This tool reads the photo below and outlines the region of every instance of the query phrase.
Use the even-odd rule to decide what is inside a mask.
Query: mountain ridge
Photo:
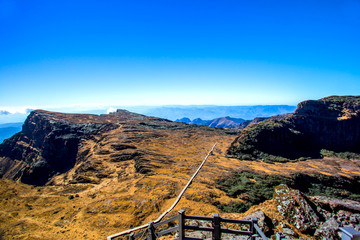
[[[69,114],[35,110],[27,120],[23,130],[0,145],[0,213],[0,229],[4,230],[5,237],[15,237],[21,239],[102,239],[111,234],[143,224],[155,219],[164,211],[169,208],[214,143],[218,143],[201,171],[174,210],[168,214],[170,218],[181,209],[185,209],[187,214],[207,216],[219,211],[222,217],[241,219],[259,211],[263,212],[261,216],[271,219],[266,232],[282,231],[289,215],[278,211],[276,206],[284,206],[285,202],[269,200],[263,201],[264,188],[258,187],[266,185],[269,192],[268,183],[278,185],[278,179],[289,179],[301,173],[299,182],[309,184],[309,192],[319,188],[324,181],[328,183],[326,192],[333,192],[343,197],[351,196],[358,197],[358,189],[354,193],[352,188],[340,188],[360,179],[360,167],[357,161],[330,157],[293,162],[271,163],[260,161],[240,160],[228,155],[228,150],[239,134],[266,121],[254,124],[242,130],[216,128],[175,122],[155,117],[150,117],[121,110],[114,113],[101,115],[81,114]],[[286,227],[290,237],[312,238],[306,232],[291,225]],[[228,190],[219,186],[219,180],[240,183],[232,174],[238,173],[242,183],[237,185],[231,184]],[[320,206],[332,205],[334,201],[317,197]],[[341,217],[341,213],[323,210],[324,216]],[[312,232],[317,230],[324,222],[309,223]],[[251,207],[244,213],[237,208],[244,204]],[[242,184],[253,190],[243,194]],[[298,209],[297,204],[291,204],[290,209]],[[298,215],[292,216],[296,222]],[[64,163],[57,166],[54,162]],[[226,212],[227,208],[235,211]],[[352,212],[349,217],[356,217]],[[343,114],[352,116],[351,112]],[[316,191],[321,194],[325,191]],[[253,196],[260,198],[254,200]]]
[[[296,106],[284,105],[265,105],[243,106],[217,106],[211,105],[207,106],[201,105],[195,105],[191,106],[174,106],[152,107],[127,107],[128,110],[149,116],[154,116],[169,119],[174,121],[181,118],[186,117],[193,119],[199,118],[204,119],[213,119],[220,118],[226,116],[230,116],[234,118],[241,118],[247,120],[253,119],[257,117],[268,117],[276,115],[284,114],[292,112],[296,109]]]
[[[223,117],[210,120],[203,120],[200,118],[193,119],[192,121],[188,118],[186,117],[179,119],[176,120],[176,122],[181,122],[189,124],[201,125],[205,125],[211,127],[227,128],[231,128],[238,129],[241,123],[245,122],[245,120],[240,118],[234,118],[227,116],[228,117]]]
[[[359,153],[358,146],[360,143],[360,109],[359,96],[331,96],[317,100],[310,100],[299,103],[297,108],[293,114],[286,115],[282,120],[270,119],[250,127],[246,128],[234,142],[228,151],[229,153],[242,159],[274,159],[272,161],[283,161],[287,159],[295,159],[307,157],[314,158],[321,157],[321,149],[339,152],[352,152]]]

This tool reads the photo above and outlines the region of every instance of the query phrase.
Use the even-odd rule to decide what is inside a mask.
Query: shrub
[[[350,178],[331,176],[320,174],[315,175],[317,176],[310,176],[305,174],[299,173],[294,174],[289,178],[277,175],[271,175],[252,173],[254,172],[235,172],[230,176],[217,182],[219,188],[226,192],[230,197],[242,199],[226,205],[217,205],[223,212],[245,212],[252,206],[271,199],[273,195],[274,187],[275,187],[281,184],[285,184],[292,188],[297,189],[306,194],[314,196],[315,195],[325,196],[333,198],[346,199],[360,201],[360,189],[356,186],[360,186],[360,177]]]
[[[351,159],[360,159],[360,154],[352,152],[336,152],[325,149],[322,149],[320,152],[321,156],[324,157],[334,157],[344,159],[350,160]]]

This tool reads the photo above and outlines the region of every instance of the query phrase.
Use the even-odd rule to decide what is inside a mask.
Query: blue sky
[[[248,0],[199,1],[193,0],[133,1],[52,1],[0,0],[0,110],[12,112],[24,112],[26,108],[60,109],[82,107],[133,105],[204,104],[231,105],[284,104],[294,105],[303,100],[320,98],[330,95],[360,95],[360,0],[274,1]]]

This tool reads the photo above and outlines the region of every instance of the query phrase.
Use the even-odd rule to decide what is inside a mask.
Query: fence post
[[[221,230],[220,219],[221,221],[219,214],[215,213],[213,216],[213,220],[212,224],[213,226],[213,230],[212,239],[215,240],[220,240],[221,238]]]
[[[256,240],[256,235],[257,233],[254,225],[257,224],[258,221],[256,217],[252,217],[251,220],[252,224],[251,222],[251,228],[250,230],[252,234],[251,239],[252,240]]]
[[[184,224],[185,226],[185,211],[183,210],[181,210],[177,213],[179,213],[179,240],[183,240],[185,237]]]
[[[148,239],[151,240],[156,240],[156,237],[155,232],[154,225],[153,221],[150,221],[149,224],[148,231],[149,235]]]

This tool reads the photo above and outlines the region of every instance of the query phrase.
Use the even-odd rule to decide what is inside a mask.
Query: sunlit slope
[[[213,153],[178,205],[169,215],[175,214],[179,209],[185,209],[188,214],[211,215],[215,212],[220,212],[222,216],[241,218],[246,214],[222,213],[216,206],[238,200],[230,197],[218,188],[216,181],[225,177],[234,170],[246,170],[260,173],[287,175],[297,172],[312,174],[320,173],[338,176],[344,175],[349,176],[360,175],[359,163],[350,160],[330,159],[323,161],[311,160],[294,163],[284,163],[268,164],[263,162],[245,161],[227,157],[226,152],[238,133],[234,131],[176,123],[156,118],[152,118],[121,111],[115,114],[101,116],[65,114],[38,111],[34,113],[49,129],[38,128],[36,136],[29,133],[23,133],[2,146],[2,155],[1,160],[3,175],[15,180],[2,179],[0,186],[0,228],[4,233],[5,239],[102,239],[109,235],[156,219],[164,210],[168,209],[215,142],[218,143]],[[97,126],[100,130],[88,131],[84,128],[82,134],[70,137],[78,139],[79,144],[75,159],[70,170],[53,174],[43,186],[36,186],[20,183],[21,174],[13,174],[14,169],[31,177],[31,166],[36,166],[36,161],[43,161],[47,160],[42,153],[47,146],[45,137],[54,134],[54,124],[60,128],[59,122],[64,126],[71,125],[73,129],[79,129],[90,123],[105,124],[106,128]],[[32,162],[30,157],[22,159],[11,159],[15,154],[6,155],[5,150],[14,154],[15,149],[23,154],[27,152],[36,153]],[[61,146],[67,146],[68,132],[60,138],[62,132],[57,132],[57,139],[62,139]],[[269,204],[258,206],[276,216]],[[29,119],[28,124],[37,123],[34,119]],[[36,146],[34,137],[38,137]],[[4,146],[13,147],[6,150]],[[45,136],[41,141],[40,136]]]

